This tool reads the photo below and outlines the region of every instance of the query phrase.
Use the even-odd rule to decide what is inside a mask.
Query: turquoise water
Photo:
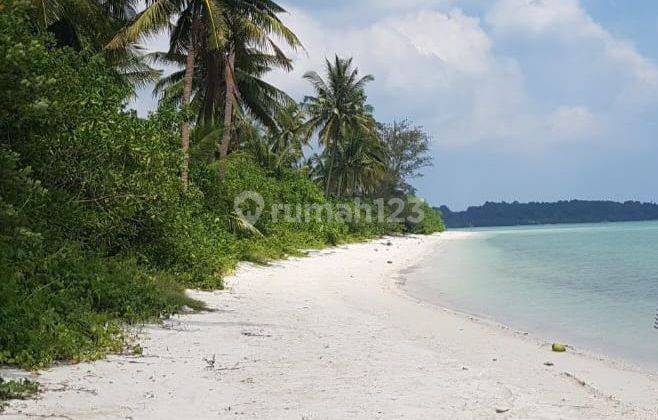
[[[629,360],[640,366],[658,370],[658,330],[653,328],[658,302],[658,222],[633,222],[627,223],[564,225],[474,230],[475,234],[466,238],[447,241],[408,275],[406,287],[411,294],[426,300],[492,319],[550,340],[562,341],[593,352]]]

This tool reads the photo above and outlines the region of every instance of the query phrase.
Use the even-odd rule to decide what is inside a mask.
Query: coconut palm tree
[[[278,19],[277,14],[285,11],[271,0],[149,0],[144,10],[110,43],[110,48],[119,49],[137,41],[141,37],[148,36],[162,30],[169,30],[170,46],[167,54],[160,54],[158,59],[185,64],[184,72],[170,76],[159,88],[172,87],[180,81],[180,87],[169,91],[170,98],[180,95],[180,103],[185,108],[189,107],[195,93],[203,92],[203,98],[197,98],[203,105],[200,109],[202,119],[214,124],[214,119],[222,108],[224,121],[222,140],[218,146],[219,156],[226,156],[229,147],[234,102],[239,96],[236,57],[244,51],[268,47],[272,49],[279,62],[285,62],[289,67],[289,62],[272,39],[271,35],[279,36],[293,47],[300,45],[295,35]],[[188,184],[190,122],[186,118],[181,127],[182,146],[185,158],[181,177],[184,184]],[[272,97],[279,93],[261,80],[245,78],[243,85],[253,87],[246,93],[254,93],[254,86],[261,88],[255,92],[269,91]],[[267,63],[272,57],[263,57],[260,64]],[[257,62],[252,55],[252,64]],[[252,95],[252,104],[256,100]]]
[[[275,68],[287,70],[291,68],[290,60],[285,57],[259,51],[251,47],[240,49],[236,52],[234,74],[237,92],[240,99],[234,112],[248,115],[259,123],[271,130],[275,131],[279,129],[278,116],[280,110],[295,105],[293,99],[284,92],[263,80],[265,74]],[[217,60],[216,53],[201,54],[195,65],[192,89],[192,108],[197,111],[197,124],[212,127],[220,127],[224,108],[225,92],[225,70],[221,60]],[[183,68],[161,79],[155,86],[154,93],[164,101],[170,101],[179,106],[182,99],[182,83],[184,74],[185,54],[152,53],[148,56],[153,62],[179,66]]]
[[[224,40],[225,31],[219,26],[220,14],[218,4],[212,0],[147,0],[145,9],[134,17],[108,44],[106,48],[112,51],[121,51],[135,44],[141,39],[155,34],[163,30],[170,30],[170,53],[185,56],[185,68],[182,86],[182,104],[184,108],[188,107],[192,91],[192,84],[197,48],[201,40],[209,40],[209,48],[218,49]],[[190,124],[187,117],[181,125],[181,140],[184,157],[181,180],[185,188],[189,182],[189,152]],[[176,23],[173,27],[171,22],[175,19]]]
[[[288,156],[291,165],[300,161],[303,155],[302,147],[309,144],[311,134],[306,125],[306,113],[300,108],[298,104],[290,103],[284,108],[280,108],[276,115],[276,119],[277,127],[271,131],[271,142],[273,152],[280,155],[284,154]]]
[[[237,125],[239,136],[244,140],[242,149],[246,150],[257,159],[260,164],[275,171],[301,167],[303,155],[303,146],[308,144],[310,136],[305,127],[305,113],[294,103],[284,108],[280,109],[277,114],[277,128],[273,130],[265,128],[257,122],[250,121],[243,116],[238,121]]]
[[[237,89],[236,61],[239,55],[244,56],[252,56],[250,61],[244,60],[242,69],[247,69],[246,63],[257,64],[244,73],[259,76],[274,66],[288,70],[292,69],[291,63],[272,37],[275,36],[281,39],[290,47],[294,49],[301,47],[301,43],[293,32],[282,23],[276,15],[286,11],[271,0],[258,0],[257,8],[248,10],[244,13],[231,14],[226,16],[226,21],[228,32],[224,65],[224,75],[225,79],[224,88],[223,137],[219,148],[220,158],[226,156],[231,138],[234,100],[238,99],[240,93]],[[287,95],[279,95],[266,84],[257,78],[243,78],[244,83],[249,88],[242,94],[250,94],[252,98],[250,107],[257,117],[265,115],[268,109],[277,109],[276,95],[287,100]],[[254,100],[259,93],[267,93],[260,96],[262,101]]]
[[[325,193],[329,196],[332,186],[332,178],[335,162],[344,141],[349,132],[371,132],[375,126],[371,107],[366,102],[365,85],[375,79],[370,74],[359,78],[358,69],[352,67],[352,59],[342,59],[335,55],[334,63],[326,59],[326,81],[315,72],[308,72],[303,77],[312,84],[316,95],[306,97],[304,106],[309,116],[307,127],[310,131],[317,132],[320,144],[324,147],[328,163],[325,181]]]
[[[362,194],[370,194],[377,190],[386,173],[386,155],[384,146],[379,138],[371,133],[359,133],[349,136],[341,150],[337,160],[339,164],[337,168],[337,190],[339,196],[343,194],[355,196]]]
[[[312,168],[310,177],[320,184],[324,185],[331,182],[330,187],[338,197],[347,196],[368,195],[377,191],[386,174],[386,150],[380,139],[371,132],[359,133],[349,132],[335,151],[335,157],[328,153],[329,149],[325,149],[322,154],[314,156],[309,163]],[[331,181],[328,179],[328,167],[333,158],[334,163]]]

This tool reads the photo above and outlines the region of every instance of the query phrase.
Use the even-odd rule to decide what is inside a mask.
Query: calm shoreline
[[[464,251],[460,251],[462,244],[455,244],[454,241],[471,240],[482,242],[482,238],[494,234],[508,234],[517,230],[508,230],[505,226],[497,229],[482,228],[477,230],[450,230],[450,236],[438,248],[430,251],[416,264],[405,272],[408,278],[400,285],[404,292],[416,299],[453,311],[458,314],[477,318],[481,321],[490,323],[494,327],[508,329],[534,337],[542,346],[556,341],[568,344],[571,350],[591,358],[602,360],[635,370],[658,374],[656,362],[641,355],[616,351],[616,342],[589,342],[587,337],[591,333],[575,331],[570,326],[575,324],[588,325],[583,321],[574,319],[568,328],[558,322],[555,327],[549,322],[540,322],[541,318],[524,316],[524,311],[512,311],[494,307],[488,307],[486,302],[478,301],[479,305],[473,302],[464,302],[462,296],[449,286],[440,286],[446,282],[454,284],[460,277],[454,278],[455,266],[448,270],[452,275],[444,273],[446,269],[441,263],[441,259],[461,259]],[[600,228],[599,224],[590,224],[564,225],[546,225],[541,231],[546,233],[561,228],[572,230],[575,228],[587,230]],[[646,222],[616,222],[615,224],[635,228]],[[519,228],[534,233],[536,226]],[[553,303],[542,302],[540,306],[553,308]],[[468,286],[462,286],[461,291],[468,290]],[[498,285],[499,279],[490,281]],[[654,331],[648,328],[646,333],[650,334]],[[479,286],[486,287],[488,280]],[[607,334],[615,334],[612,328]],[[516,301],[510,295],[510,302]],[[571,308],[561,308],[567,312]],[[466,282],[471,287],[478,287]],[[465,273],[460,268],[459,273]],[[450,244],[454,246],[446,248]]]
[[[49,369],[38,376],[46,391],[39,400],[13,402],[6,412],[11,415],[45,415],[106,418],[123,416],[173,418],[178,416],[279,418],[410,417],[418,418],[492,416],[544,418],[567,417],[653,417],[658,415],[658,377],[570,351],[558,355],[525,334],[428,303],[418,302],[396,284],[419,259],[456,233],[450,232],[438,235],[388,238],[315,252],[311,257],[275,262],[268,267],[243,266],[228,280],[228,292],[191,292],[194,297],[204,300],[215,312],[177,316],[162,326],[146,326],[143,357],[113,356],[107,360]]]

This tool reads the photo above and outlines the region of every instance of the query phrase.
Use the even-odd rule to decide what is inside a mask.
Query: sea
[[[462,229],[470,234],[443,241],[414,268],[407,273],[405,290],[415,297],[443,306],[493,320],[549,341],[561,342],[589,352],[627,361],[643,369],[658,373],[658,331],[655,327],[658,305],[658,222],[627,222],[619,223],[553,225],[472,229]]]

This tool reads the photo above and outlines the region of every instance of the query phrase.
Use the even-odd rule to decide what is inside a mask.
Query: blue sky
[[[296,66],[292,73],[270,75],[270,80],[300,99],[311,90],[301,77],[305,71],[321,69],[324,55],[352,56],[363,73],[372,73],[376,79],[369,87],[369,101],[375,106],[377,118],[383,122],[407,117],[430,132],[435,165],[413,183],[432,204],[446,204],[455,210],[487,201],[547,201],[570,198],[658,201],[658,42],[658,2],[651,0],[371,0],[352,1],[290,0],[282,2],[290,12],[283,18],[299,35],[308,52],[293,54]],[[141,95],[137,106],[148,108],[149,95]]]

